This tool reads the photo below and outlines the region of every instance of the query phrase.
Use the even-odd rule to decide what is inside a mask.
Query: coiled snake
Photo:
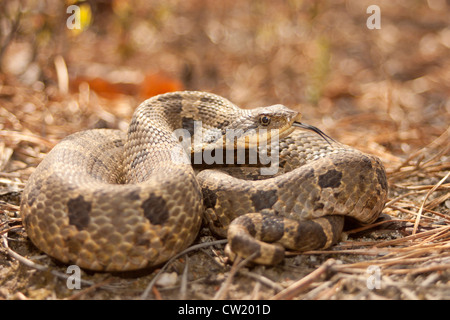
[[[222,97],[204,92],[184,91],[164,94],[148,99],[136,109],[126,134],[118,130],[104,129],[87,130],[69,136],[56,145],[31,175],[22,196],[21,213],[28,236],[37,247],[49,255],[65,263],[72,263],[86,269],[112,271],[134,270],[162,263],[191,244],[197,236],[203,217],[213,232],[222,237],[228,236],[228,250],[244,257],[253,254],[255,263],[276,264],[284,258],[284,249],[306,250],[330,247],[340,239],[345,216],[367,224],[373,222],[384,207],[387,191],[386,174],[379,159],[326,138],[318,129],[299,123],[300,114],[281,105],[246,110],[241,109]],[[229,162],[203,171],[206,162],[223,159],[239,161],[238,150],[244,150],[244,162],[233,167]],[[265,156],[279,155],[270,164],[262,162],[264,140],[268,146]],[[250,150],[256,150],[257,164],[250,165]],[[204,157],[194,170],[191,161],[203,153]],[[219,149],[225,146],[233,148],[228,149],[219,156]],[[296,126],[317,131],[294,130]],[[265,174],[263,168],[275,170]],[[227,135],[231,132],[235,135],[230,140]]]

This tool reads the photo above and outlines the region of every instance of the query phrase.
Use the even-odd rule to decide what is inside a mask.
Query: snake
[[[352,219],[363,225],[373,223],[384,209],[388,188],[385,169],[380,159],[335,141],[317,128],[301,122],[301,114],[281,104],[250,109],[240,108],[220,95],[199,91],[179,91],[157,95],[142,102],[135,110],[126,132],[115,129],[92,129],[74,133],[61,140],[45,157],[29,177],[22,194],[20,213],[28,237],[37,248],[58,261],[94,271],[126,271],[158,266],[190,246],[196,239],[202,226],[207,226],[216,236],[229,239],[225,250],[229,256],[248,258],[256,264],[275,265],[283,261],[286,250],[303,251],[329,248],[341,239],[345,222]]]

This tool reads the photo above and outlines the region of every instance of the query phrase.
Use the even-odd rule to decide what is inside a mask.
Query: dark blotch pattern
[[[256,229],[255,225],[250,217],[246,216],[242,216],[240,220],[240,224],[247,230],[249,234],[253,237],[256,235]]]
[[[225,119],[222,123],[218,123],[216,127],[220,130],[221,130],[223,136],[224,135],[226,134],[226,130],[229,125],[230,125],[230,121],[226,120]]]
[[[304,243],[305,239],[308,239],[308,243],[306,247],[309,248],[323,248],[326,243],[328,238],[323,229],[321,225],[317,223],[313,220],[309,220],[303,222],[299,224],[295,233],[294,239],[296,246],[300,249],[306,245]]]
[[[194,135],[194,121],[196,121],[192,118],[188,118],[184,117],[182,119],[182,128],[188,130],[192,138]]]
[[[319,176],[319,180],[318,182],[320,187],[322,188],[326,188],[328,187],[332,188],[336,188],[340,186],[342,177],[342,173],[336,170],[332,169],[327,172],[326,173]]]
[[[79,231],[84,229],[88,226],[90,221],[91,203],[84,200],[84,197],[81,195],[74,199],[70,199],[67,204],[68,208],[69,224],[74,225]]]
[[[261,228],[262,240],[266,242],[273,242],[277,241],[283,237],[284,233],[284,218],[269,214],[263,216],[261,224]]]
[[[139,200],[140,198],[140,190],[138,189],[133,191],[128,194],[127,198],[131,200]]]
[[[115,147],[123,147],[124,145],[124,144],[123,140],[119,139],[117,139],[113,141]]]
[[[132,169],[136,168],[136,166],[144,161],[145,159],[149,154],[149,152],[145,150],[140,150],[142,151],[139,151],[132,163],[131,166]]]
[[[217,104],[217,99],[213,97],[207,96],[203,96],[205,97],[201,97],[200,101],[207,104]]]
[[[387,179],[385,172],[385,171],[379,168],[376,169],[377,179],[379,183],[382,187],[383,189],[387,191],[388,190]]]
[[[210,208],[214,208],[216,204],[217,199],[217,195],[212,191],[206,187],[202,189],[203,198],[203,202],[204,206],[206,209]]]
[[[158,101],[164,104],[170,103],[171,107],[166,109],[171,111],[169,112],[180,113],[182,109],[182,104],[183,98],[181,95],[177,94],[167,94],[158,98]]]
[[[93,162],[90,168],[88,168],[92,171],[93,171],[92,168],[95,167],[102,167],[104,171],[109,171],[108,165],[107,167],[101,160],[97,158],[93,158]],[[97,171],[99,170],[94,170]]]
[[[164,103],[168,102],[172,103],[174,101],[182,101],[183,99],[183,98],[180,94],[176,94],[172,93],[173,94],[169,94],[161,95],[158,99],[158,101]]]
[[[257,212],[266,209],[272,208],[273,206],[276,202],[278,197],[277,194],[277,190],[258,190],[258,191],[254,193],[251,197],[252,202]]]
[[[30,207],[32,206],[39,194],[42,187],[42,180],[38,179],[37,179],[31,189],[28,193],[28,195],[27,202]]]
[[[133,119],[129,125],[128,130],[128,134],[132,134],[132,133],[136,132],[139,126],[139,121],[135,119]]]
[[[302,178],[305,179],[309,179],[313,178],[315,173],[314,170],[315,169],[310,168],[312,169],[308,169],[303,175]]]
[[[218,129],[221,129],[225,127],[229,126],[230,122],[231,121],[225,120],[221,123],[218,123],[217,126]]]
[[[368,172],[371,168],[372,170],[372,163],[370,158],[366,156],[362,156],[361,161],[362,163],[362,167],[364,170],[368,170]]]
[[[144,215],[152,224],[156,225],[160,225],[164,223],[168,220],[169,214],[165,201],[162,197],[151,194],[149,198],[144,201],[141,206],[144,211]]]

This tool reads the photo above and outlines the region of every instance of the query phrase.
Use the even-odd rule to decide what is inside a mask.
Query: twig
[[[401,169],[402,168],[406,165],[414,158],[421,154],[426,152],[430,149],[433,149],[439,147],[437,146],[442,146],[442,144],[446,141],[448,141],[448,137],[450,134],[450,127],[445,131],[441,134],[441,135],[426,146],[425,147],[420,149],[413,153],[404,161],[396,168],[391,172],[390,176],[392,177],[395,173],[399,173]],[[430,160],[435,158],[436,156],[441,154],[441,152],[438,153],[438,154],[434,156],[429,160],[427,162],[431,161]]]
[[[388,271],[389,274],[407,274],[414,275],[438,271],[442,271],[449,270],[450,268],[450,264],[438,264],[440,265],[435,265],[427,267],[424,267],[412,269],[393,269]]]
[[[414,195],[426,192],[426,190],[416,190],[414,191],[410,191],[412,192],[405,193],[393,199],[392,199],[385,204],[385,207],[389,207],[393,205],[396,201],[397,202],[405,197],[412,195]]]
[[[51,141],[42,137],[36,135],[24,133],[16,131],[12,131],[0,130],[0,136],[8,138],[17,139],[21,141],[25,141],[36,144],[40,145],[44,145],[48,148],[52,148],[55,144],[56,142]]]
[[[219,290],[216,294],[213,299],[215,300],[219,300],[223,299],[224,295],[225,295],[226,291],[231,283],[234,276],[237,272],[257,255],[257,252],[254,252],[253,254],[247,257],[246,257],[243,261],[241,257],[237,256],[232,266],[228,276],[224,283],[222,285]]]
[[[433,193],[450,175],[450,170],[434,187],[430,189],[428,193],[426,194],[423,200],[417,216],[415,221],[412,234],[415,235],[418,227],[425,203],[432,192]]]
[[[152,289],[152,291],[157,301],[158,300],[162,300],[162,298],[159,291],[156,287],[157,286],[153,286]]]
[[[398,219],[394,219],[392,220],[384,220],[368,225],[367,225],[350,230],[346,231],[345,232],[345,233],[350,234],[358,233],[359,232],[374,228],[380,225],[388,223],[404,222],[406,220]]]
[[[317,269],[301,279],[282,291],[277,294],[270,299],[272,300],[285,300],[293,298],[301,292],[305,290],[316,280],[330,269],[336,262],[334,259],[329,259],[324,263]]]
[[[0,201],[0,205],[3,206],[8,207],[6,208],[14,210],[18,211],[20,210],[20,206],[11,204],[11,203]],[[10,218],[9,221],[11,221],[15,222],[19,220],[20,222],[21,218]],[[7,220],[6,222],[8,222]]]
[[[114,278],[108,278],[98,283],[96,283],[82,290],[67,298],[67,300],[76,300],[80,298],[84,295],[94,291],[98,288],[100,288],[105,285],[110,283],[113,279]]]
[[[18,229],[22,229],[24,227],[20,225],[21,226],[14,226],[7,228],[9,229],[2,230],[0,231],[0,235],[2,235],[8,233],[9,231],[13,231]]]
[[[69,85],[69,77],[68,73],[67,66],[64,59],[61,55],[57,55],[54,60],[54,63],[57,76],[58,87],[60,91],[64,95],[68,93]]]
[[[359,255],[376,256],[385,255],[389,253],[386,249],[370,248],[366,249],[362,248],[363,249],[353,249],[331,250],[315,250],[307,251],[299,253],[297,254],[310,255],[317,255],[334,254],[334,255],[338,254]]]
[[[186,299],[187,287],[188,276],[189,264],[189,258],[190,257],[186,256],[185,263],[185,265],[181,279],[180,290],[180,299],[182,300]]]
[[[342,279],[338,278],[337,277],[338,280],[332,278],[331,280],[325,281],[317,286],[318,287],[313,288],[306,293],[302,298],[302,300],[318,300],[322,299],[323,293],[323,291],[327,291],[331,288],[333,283],[339,282]],[[340,274],[339,277],[342,277],[342,274]]]
[[[257,300],[258,298],[258,297],[260,290],[261,286],[261,282],[256,282],[252,292],[250,296],[249,300]]]
[[[315,298],[313,299],[318,300],[326,300],[330,299],[333,295],[335,295],[339,288],[342,288],[342,282],[346,279],[339,279],[333,286],[324,290],[322,291],[324,292],[319,292]]]
[[[66,280],[71,276],[69,275],[55,270],[51,270],[46,266],[38,264],[22,256],[16,252],[11,249],[8,244],[7,234],[1,234],[3,245],[9,255],[14,259],[18,261],[22,264],[30,268],[35,269],[39,271],[45,272],[49,272],[53,275],[64,280]],[[98,287],[103,286],[103,289],[114,290],[118,287],[113,286],[98,285],[91,281],[80,279],[80,283],[89,286],[94,286]]]
[[[238,273],[251,278],[261,283],[262,284],[275,290],[278,292],[283,290],[285,288],[268,278],[262,275],[252,272],[244,270],[240,270]]]
[[[1,234],[3,245],[7,251],[7,252],[10,256],[26,266],[37,270],[46,272],[50,271],[51,274],[59,278],[66,280],[69,278],[69,275],[53,270],[49,270],[49,268],[45,266],[35,263],[32,261],[20,255],[14,251],[10,248],[9,247],[6,234]],[[86,285],[94,285],[95,283],[81,279],[81,283],[85,284]]]
[[[227,243],[227,239],[222,239],[224,240],[220,240],[202,243],[192,246],[179,253],[166,262],[163,267],[159,270],[152,280],[147,286],[143,293],[141,294],[140,299],[146,299],[160,275],[165,271],[170,264],[181,256],[190,252],[201,248],[220,244],[224,244]]]
[[[431,189],[435,187],[435,185],[409,185],[393,184],[394,187],[411,190],[423,190],[425,191]],[[443,189],[450,189],[450,183],[446,183],[448,184],[444,184],[440,185],[440,188]]]

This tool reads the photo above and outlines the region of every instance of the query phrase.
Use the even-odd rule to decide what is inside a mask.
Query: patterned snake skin
[[[210,93],[185,91],[159,95],[144,102],[136,109],[127,133],[116,130],[102,129],[83,131],[69,136],[56,145],[30,177],[22,196],[21,213],[28,236],[38,248],[58,260],[92,270],[113,271],[134,270],[162,263],[191,244],[196,238],[203,218],[216,235],[228,238],[227,253],[244,257],[254,254],[253,262],[274,265],[284,259],[284,248],[299,250],[326,248],[336,243],[340,238],[345,216],[369,224],[377,219],[385,204],[387,187],[385,171],[379,159],[333,141],[326,141],[316,133],[294,129],[300,118],[298,113],[280,105],[249,110],[241,109],[222,97]],[[234,148],[249,149],[261,146],[264,137],[268,139],[270,147],[267,155],[279,154],[275,173],[263,175],[259,165],[217,166],[204,170],[206,159],[194,167],[191,163],[199,151],[211,155],[230,141],[223,138],[232,129],[238,133],[230,145]],[[185,138],[173,133],[183,128],[183,132],[195,136],[197,128],[202,133],[200,140],[183,144]],[[272,144],[276,136],[269,135],[270,129],[278,129],[280,143]]]

